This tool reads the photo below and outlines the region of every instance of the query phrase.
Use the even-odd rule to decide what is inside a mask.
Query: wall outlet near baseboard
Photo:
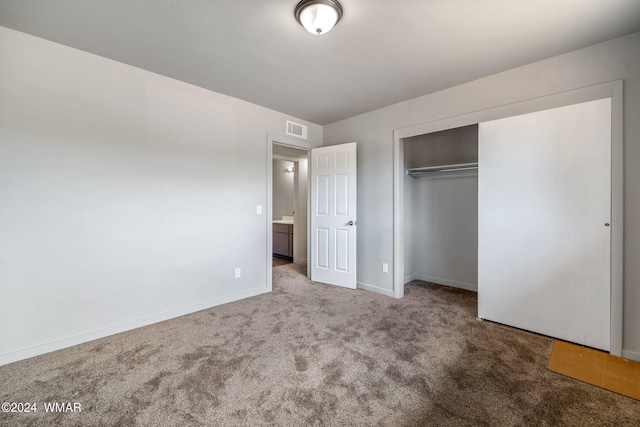
[[[241,268],[236,268],[235,271],[235,278],[240,278],[241,276]]]
[[[382,266],[382,272],[384,273],[388,273],[388,265],[387,263],[383,263]]]

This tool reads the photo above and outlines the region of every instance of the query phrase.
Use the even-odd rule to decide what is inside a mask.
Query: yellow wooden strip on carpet
[[[640,363],[611,355],[603,352],[574,344],[556,340],[549,360],[548,369],[554,372],[603,388],[635,399],[640,400]]]

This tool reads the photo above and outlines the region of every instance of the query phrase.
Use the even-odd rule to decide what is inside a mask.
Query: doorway
[[[306,141],[299,141],[295,138],[268,134],[268,188],[266,212],[267,220],[267,287],[271,291],[273,280],[273,269],[275,265],[292,264],[296,271],[301,272],[308,277],[307,263],[309,250],[308,245],[308,207],[309,203],[308,194],[309,190],[308,181],[309,147],[306,146]],[[274,258],[274,247],[279,256]],[[290,194],[281,194],[286,191]]]
[[[271,291],[273,287],[273,240],[274,219],[272,210],[273,202],[273,158],[291,159],[299,171],[296,175],[296,197],[293,224],[293,242],[293,263],[304,264],[296,270],[310,279],[332,285],[343,286],[353,289],[357,288],[356,279],[356,179],[356,142],[313,148],[306,142],[294,138],[268,134],[267,145],[267,240],[267,290]],[[330,271],[329,276],[322,276],[322,270]],[[320,224],[319,217],[330,222]],[[312,206],[317,210],[311,215]],[[315,188],[310,184],[313,178]],[[263,212],[259,205],[258,212]]]
[[[272,211],[273,255],[276,259],[289,261],[299,265],[307,262],[307,199],[308,151],[278,144],[274,144],[273,148],[272,171]],[[274,260],[275,264],[283,264]]]

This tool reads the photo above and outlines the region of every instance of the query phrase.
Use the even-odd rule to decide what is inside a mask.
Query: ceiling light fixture
[[[343,14],[343,10],[341,4],[336,0],[301,0],[295,8],[295,16],[297,21],[308,31],[313,34],[320,35],[326,33],[334,27],[341,18]]]

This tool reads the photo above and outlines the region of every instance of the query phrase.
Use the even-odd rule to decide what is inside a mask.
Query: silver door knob
[[[354,221],[350,221],[346,224],[349,226],[353,226],[355,224]]]

